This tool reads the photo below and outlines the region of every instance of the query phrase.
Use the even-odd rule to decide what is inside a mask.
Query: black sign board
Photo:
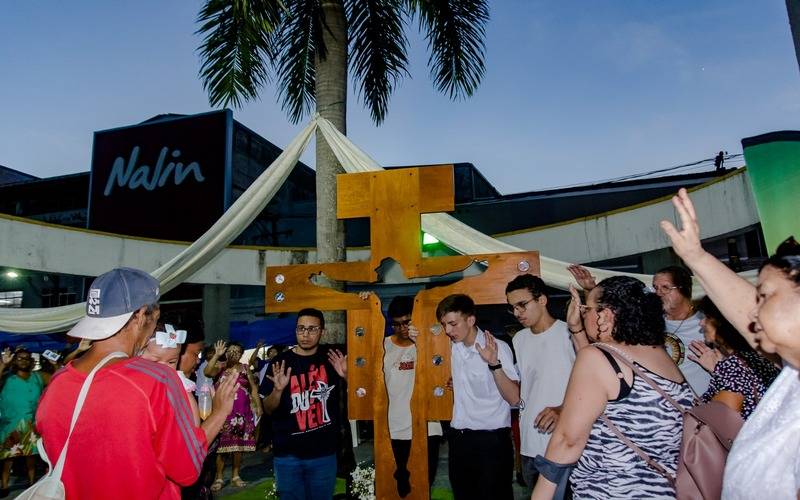
[[[233,119],[229,110],[184,117],[169,117],[133,126],[96,132],[94,136],[89,209],[88,228],[122,234],[162,239],[192,241],[205,232],[223,213],[230,197],[230,141]]]

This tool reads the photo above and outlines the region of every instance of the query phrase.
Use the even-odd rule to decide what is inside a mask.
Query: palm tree
[[[487,1],[481,0],[206,0],[198,18],[199,31],[204,37],[200,50],[202,62],[200,73],[211,104],[239,107],[245,102],[256,99],[264,86],[275,78],[283,108],[295,124],[314,109],[345,134],[348,68],[358,88],[359,97],[368,108],[375,123],[380,124],[386,116],[390,96],[397,83],[408,74],[406,26],[416,20],[425,35],[430,53],[428,64],[435,87],[454,100],[472,96],[484,73],[484,32],[488,16]],[[318,262],[344,261],[345,257],[344,227],[336,218],[336,174],[343,170],[318,131],[316,145],[317,240]]]

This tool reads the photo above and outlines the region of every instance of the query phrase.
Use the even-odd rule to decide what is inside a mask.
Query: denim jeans
[[[291,455],[275,457],[273,462],[278,494],[281,500],[331,500],[335,487],[337,463],[335,454],[330,455],[316,458],[304,459]]]

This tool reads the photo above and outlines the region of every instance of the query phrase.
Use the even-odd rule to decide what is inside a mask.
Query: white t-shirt
[[[676,338],[679,342],[680,353],[673,353],[669,341],[667,344],[668,350],[673,359],[677,359],[677,363],[687,381],[698,396],[704,394],[708,388],[711,380],[711,375],[697,363],[688,359],[689,347],[690,342],[695,340],[704,341],[704,336],[701,330],[700,323],[704,316],[699,312],[697,312],[684,320],[670,320],[665,318],[666,335]]]
[[[800,484],[800,374],[796,368],[786,365],[745,423],[735,440],[727,459],[723,483],[722,499],[742,499],[765,498],[773,500],[786,499],[796,499]]]
[[[520,410],[521,454],[530,457],[544,454],[551,435],[543,433],[536,429],[534,422],[537,415],[546,407],[558,406],[562,404],[575,358],[575,353],[570,333],[565,322],[557,319],[552,326],[543,332],[536,334],[527,328],[517,332],[513,338],[513,343],[517,359],[517,365],[520,375],[522,405]]]
[[[477,351],[476,344],[485,347],[485,335],[479,328],[475,343],[468,348],[462,343],[451,343],[451,365],[454,395],[454,406],[451,427],[456,429],[491,430],[510,427],[510,406],[502,397],[497,387],[492,373]],[[498,340],[498,359],[505,374],[512,380],[518,381],[519,377],[513,365],[513,357],[511,349],[505,342]]]
[[[417,351],[415,345],[403,347],[397,345],[393,342],[391,337],[386,337],[384,341],[384,367],[385,381],[389,400],[388,413],[389,430],[391,439],[400,440],[412,440],[412,418],[410,405],[414,386]],[[442,428],[440,422],[428,422],[428,436],[442,435]]]

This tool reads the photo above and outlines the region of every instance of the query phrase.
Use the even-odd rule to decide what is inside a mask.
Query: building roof
[[[16,183],[25,182],[38,179],[38,177],[7,167],[0,165],[0,185],[14,184]]]

